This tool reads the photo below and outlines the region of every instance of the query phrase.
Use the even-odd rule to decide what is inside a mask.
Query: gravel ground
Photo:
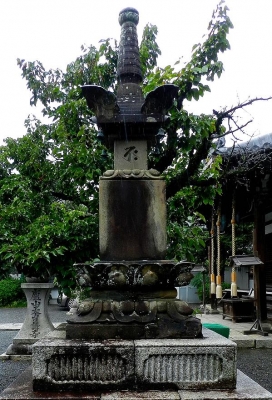
[[[0,393],[16,379],[27,367],[31,365],[31,361],[20,361],[4,360],[0,360]],[[26,308],[0,308],[0,324],[15,323],[23,323],[25,318],[26,312]],[[48,308],[51,321],[54,322],[65,322],[67,317],[66,312],[68,311],[54,304],[50,304]],[[4,353],[8,347],[12,342],[13,338],[17,335],[18,331],[14,330],[10,331],[0,331],[0,354]]]
[[[268,349],[238,349],[237,363],[237,367],[248,376],[270,392],[272,393],[272,370],[271,366],[272,354],[272,349]]]
[[[26,315],[26,308],[0,308],[0,324],[13,323],[23,323]],[[56,304],[50,304],[48,308],[49,313],[51,321],[54,322],[65,322],[67,317],[66,312],[67,314],[67,309],[60,307]]]
[[[0,393],[16,379],[20,374],[22,372],[30,365],[31,365],[31,361],[20,361],[4,360],[0,360]],[[4,353],[14,337],[15,337],[18,331],[0,331],[0,354]]]
[[[272,370],[271,366],[272,354],[272,349],[239,349],[237,367],[243,372],[266,389],[272,393]],[[4,361],[0,360],[0,393],[17,378],[21,372],[25,370],[31,363],[30,361],[12,361],[8,360]],[[14,310],[0,308],[0,323],[17,322],[23,322],[25,314],[25,309],[12,309]],[[3,354],[16,335],[18,331],[0,331],[0,354]],[[67,316],[65,311],[54,305],[50,305],[49,312],[52,322],[64,322]]]

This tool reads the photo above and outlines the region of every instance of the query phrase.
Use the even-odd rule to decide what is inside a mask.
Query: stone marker
[[[13,343],[8,348],[6,352],[7,355],[28,355],[32,353],[32,345],[40,339],[47,335],[49,332],[54,330],[54,327],[49,318],[48,313],[48,302],[51,290],[55,285],[51,283],[22,283],[21,286],[27,298],[27,311],[24,323],[17,335],[13,340]]]

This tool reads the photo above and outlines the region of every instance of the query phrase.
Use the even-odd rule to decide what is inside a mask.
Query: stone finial
[[[133,8],[125,8],[119,14],[119,22],[121,26],[121,33],[117,66],[117,78],[118,82],[116,95],[99,86],[93,85],[82,86],[82,90],[89,107],[95,114],[97,126],[103,131],[104,144],[112,149],[116,141],[126,141],[143,140],[147,141],[148,147],[157,143],[156,136],[160,128],[164,125],[168,118],[166,114],[178,94],[178,86],[171,84],[162,85],[151,92],[144,99],[141,83],[143,79],[141,70],[139,49],[138,45],[137,26],[139,19],[139,14],[137,10]],[[139,169],[138,165],[131,169]]]
[[[140,63],[139,49],[138,45],[137,26],[139,19],[139,14],[137,10],[129,7],[122,10],[119,14],[119,22],[121,26],[121,33],[119,49],[119,55],[117,67],[117,76],[120,83],[138,83],[142,82],[142,75]]]

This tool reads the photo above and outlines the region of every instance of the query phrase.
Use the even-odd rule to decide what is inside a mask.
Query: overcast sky
[[[97,45],[100,39],[111,37],[119,40],[120,32],[118,17],[119,11],[128,6],[138,9],[140,16],[138,34],[140,42],[143,27],[149,22],[158,26],[159,31],[158,40],[162,53],[159,64],[161,66],[172,64],[182,56],[184,61],[189,60],[192,46],[201,40],[207,29],[213,10],[219,1],[211,0],[169,0],[162,2],[153,0],[0,0],[0,40],[1,60],[0,64],[1,114],[0,144],[6,136],[19,137],[25,133],[24,122],[29,113],[38,114],[37,110],[29,105],[30,94],[26,87],[26,82],[22,80],[20,70],[16,63],[16,58],[22,58],[28,61],[40,60],[46,68],[64,68],[80,54],[80,45],[85,44]],[[272,95],[272,25],[271,21],[272,9],[272,0],[227,0],[226,3],[230,9],[229,15],[235,27],[228,36],[232,49],[220,57],[224,63],[225,71],[220,79],[216,79],[212,86],[212,93],[207,95],[199,102],[190,102],[189,111],[197,113],[212,113],[213,109],[219,110],[223,106],[231,106],[250,97],[264,97]],[[265,134],[272,132],[272,101],[257,104],[248,108],[248,119],[254,117],[254,121],[248,129],[248,133]]]

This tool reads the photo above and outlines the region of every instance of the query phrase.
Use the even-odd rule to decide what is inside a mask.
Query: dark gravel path
[[[31,361],[20,361],[4,360],[0,360],[0,393],[16,379],[20,374],[22,372],[30,365],[31,365]],[[4,353],[14,337],[15,337],[18,331],[0,331],[0,354]]]
[[[238,369],[239,369],[267,390],[272,393],[272,349],[238,349],[237,365]]]
[[[15,323],[23,323],[26,315],[26,308],[0,308],[0,324]],[[48,308],[51,321],[54,322],[65,322],[67,317],[66,313],[68,311],[67,310],[55,304],[50,304]]]
[[[0,360],[0,393],[16,379],[27,367],[31,365],[31,361],[22,361]],[[0,308],[0,324],[17,323],[23,323],[25,318],[26,312],[26,308]],[[0,354],[4,353],[18,332],[17,330],[3,331],[0,330]],[[52,322],[65,322],[67,317],[66,310],[54,304],[55,305],[49,305],[49,312],[50,318]]]
[[[243,372],[266,389],[272,393],[272,349],[239,349],[237,367]],[[0,360],[0,393],[10,384],[14,381],[21,372],[32,363],[29,361],[4,361]],[[25,309],[1,309],[0,307],[0,323],[17,322],[23,322]],[[18,331],[0,331],[0,354],[4,353],[8,346],[16,335]],[[54,305],[49,307],[49,311],[50,317],[53,322],[64,322],[67,316],[65,311]]]

